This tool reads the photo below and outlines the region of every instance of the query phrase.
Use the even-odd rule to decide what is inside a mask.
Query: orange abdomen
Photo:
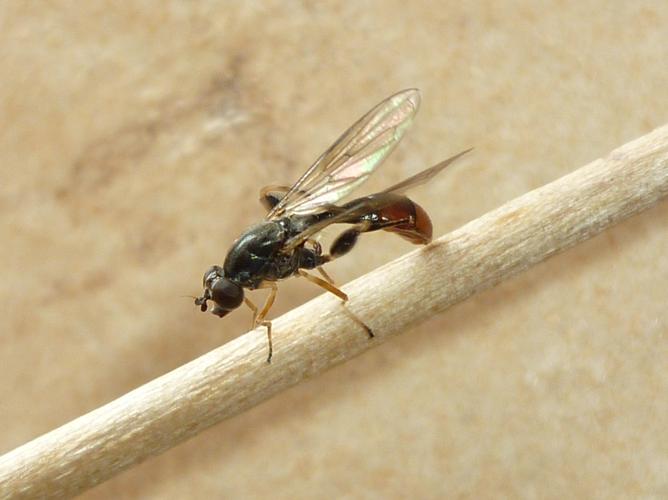
[[[406,222],[384,228],[382,228],[386,231],[395,233],[414,244],[426,244],[430,242],[432,238],[433,228],[430,218],[424,209],[416,203],[404,196],[397,196],[397,201],[389,205],[378,210],[376,214],[383,222],[399,221],[403,219],[410,219]]]

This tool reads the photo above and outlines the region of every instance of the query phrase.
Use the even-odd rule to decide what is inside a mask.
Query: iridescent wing
[[[364,197],[355,202],[355,199],[347,205],[346,208],[335,212],[333,216],[311,225],[304,230],[287,241],[281,251],[288,253],[316,234],[332,224],[343,222],[355,217],[364,215],[372,211],[384,208],[382,203],[389,198],[378,197],[377,199],[371,199]],[[465,150],[382,191],[380,193],[403,193],[408,189],[424,183],[430,180],[448,166],[458,159],[472,150],[473,148]]]
[[[391,152],[401,139],[411,124],[420,104],[420,97],[418,89],[406,89],[384,100],[366,114],[353,125],[328,149],[315,162],[288,191],[267,215],[267,219],[293,214],[308,214],[335,203],[363,183]]]

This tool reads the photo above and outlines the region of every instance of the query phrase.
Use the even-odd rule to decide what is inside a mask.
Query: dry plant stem
[[[56,497],[77,494],[231,416],[236,415],[283,390],[334,365],[351,358],[478,291],[491,286],[572,245],[589,238],[613,224],[651,206],[668,194],[668,126],[663,127],[560,179],[516,199],[453,232],[349,284],[344,290],[350,297],[348,307],[373,329],[377,337],[371,340],[333,295],[321,296],[274,321],[274,357],[271,365],[266,364],[266,340],[263,328],[251,332],[103,406],[0,457],[0,494],[4,497]],[[211,326],[224,329],[223,322]]]

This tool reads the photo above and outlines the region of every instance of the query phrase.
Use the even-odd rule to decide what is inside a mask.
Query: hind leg
[[[318,240],[312,238],[307,240],[307,243],[313,247],[313,251],[317,257],[319,257],[323,264],[327,262],[332,259],[328,256],[322,256],[322,246]],[[323,278],[331,285],[335,287],[337,286],[335,282],[331,276],[326,272],[322,265],[317,265],[316,268]]]
[[[348,302],[348,297],[346,293],[341,290],[332,283],[316,276],[311,275],[304,270],[299,268],[298,272],[300,275],[308,280],[333,294],[340,298],[344,302]]]
[[[400,219],[375,223],[367,221],[362,222],[346,230],[337,237],[330,247],[330,251],[329,258],[337,258],[350,252],[356,243],[361,233],[385,229],[404,224],[412,223],[411,216]]]
[[[321,265],[317,267],[318,272],[322,275],[325,280],[331,284],[331,285],[336,286],[336,285],[333,279],[324,269]]]
[[[365,330],[369,338],[373,338],[374,334],[370,327],[369,327],[351,311],[345,306],[345,305],[348,300],[347,294],[341,290],[331,282],[312,275],[301,269],[298,272],[300,275],[308,280],[340,298],[343,302],[344,308],[348,315]],[[320,272],[326,274],[324,271],[319,268]]]

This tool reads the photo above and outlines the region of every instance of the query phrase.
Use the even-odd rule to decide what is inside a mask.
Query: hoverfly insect
[[[380,192],[355,199],[340,205],[336,204],[365,181],[397,145],[411,124],[420,104],[420,95],[418,89],[406,89],[382,101],[354,124],[291,186],[267,186],[260,191],[260,201],[268,211],[264,220],[246,230],[232,245],[222,267],[215,265],[206,270],[203,279],[204,294],[194,300],[203,313],[208,310],[208,300],[213,302],[212,313],[221,318],[244,303],[253,311],[253,328],[261,325],[266,327],[268,342],[268,363],[272,357],[271,323],[266,317],[275,299],[278,281],[293,276],[301,276],[337,296],[345,303],[349,297],[336,286],[321,266],[350,252],[362,233],[382,230],[394,233],[414,244],[428,244],[432,237],[432,223],[424,209],[403,194],[407,189],[426,182],[471,149],[466,150]],[[351,225],[335,239],[326,254],[317,240],[318,233],[335,223]],[[244,295],[244,289],[254,290],[268,287],[271,292],[260,309]],[[359,320],[371,338],[374,333]],[[316,269],[322,277],[306,272]]]

